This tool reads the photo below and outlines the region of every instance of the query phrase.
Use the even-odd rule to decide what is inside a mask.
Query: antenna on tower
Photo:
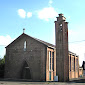
[[[25,28],[23,28],[23,33],[25,33]]]

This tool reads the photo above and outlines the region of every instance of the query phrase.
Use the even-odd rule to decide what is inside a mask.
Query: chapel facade
[[[79,68],[79,57],[75,53],[68,51],[68,24],[65,20],[65,16],[64,18],[63,14],[59,14],[59,17],[57,17],[57,21],[55,21],[55,31],[56,41],[56,45],[51,44],[36,38],[30,36],[24,33],[22,34],[6,47],[6,51],[5,68],[5,78],[16,79],[26,79],[32,81],[54,81],[55,76],[58,76],[58,80],[61,81],[69,81],[69,79],[74,78],[78,78]]]

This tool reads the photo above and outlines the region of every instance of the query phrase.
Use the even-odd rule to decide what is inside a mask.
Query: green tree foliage
[[[0,78],[4,78],[4,72],[5,60],[5,55],[4,58],[0,59]]]

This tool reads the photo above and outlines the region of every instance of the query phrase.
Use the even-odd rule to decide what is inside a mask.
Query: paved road
[[[85,83],[81,83],[69,82],[65,82],[67,83],[63,82],[24,82],[12,81],[0,81],[0,85],[85,85]]]
[[[35,82],[21,81],[14,81],[10,80],[12,81],[4,80],[0,80],[0,85],[85,85],[85,78],[77,78],[79,79],[70,80],[70,82]]]
[[[0,81],[0,85],[85,85],[85,83],[71,83],[73,82],[67,83],[55,82],[14,82],[10,81],[12,82],[4,81]]]

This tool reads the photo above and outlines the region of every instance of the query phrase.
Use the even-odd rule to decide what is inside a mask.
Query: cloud
[[[70,19],[72,17],[68,16],[67,19]]]
[[[49,4],[52,4],[54,2],[51,0],[49,0]]]
[[[18,10],[18,14],[21,18],[25,18],[26,17],[26,13],[24,9],[20,9]]]
[[[46,8],[41,9],[43,10],[38,11],[38,18],[41,19],[48,21],[50,20],[48,19],[55,19],[56,16],[58,16],[58,14],[54,8],[52,7],[48,7]]]
[[[12,40],[12,38],[8,35],[6,36],[0,36],[0,45],[5,45],[5,46],[9,44]]]
[[[79,63],[81,67],[82,63],[83,59],[84,60],[85,46],[85,42],[75,42],[77,41],[81,41],[81,38],[79,36],[81,35],[79,33],[81,32],[77,30],[77,31],[74,29],[70,29],[68,30],[69,38],[69,51],[73,51],[72,52],[77,54],[78,56],[79,54]]]
[[[68,29],[69,42],[79,41],[79,37],[78,39],[79,35],[79,31],[77,31],[74,29]]]
[[[32,12],[28,12],[27,15],[28,18],[32,17]]]
[[[49,0],[49,4],[48,2],[49,6],[51,6],[53,2],[53,0]]]
[[[10,43],[13,39],[8,35],[6,36],[0,36],[0,58],[2,58],[5,54],[5,48],[9,43],[10,45]]]
[[[77,54],[78,56],[79,54],[79,63],[81,67],[83,60],[85,60],[85,55],[84,57],[85,53],[85,42],[78,42],[76,43],[69,43],[69,50]]]

